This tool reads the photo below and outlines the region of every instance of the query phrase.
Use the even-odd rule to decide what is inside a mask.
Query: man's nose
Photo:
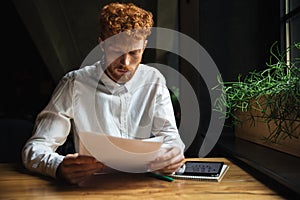
[[[127,66],[128,66],[130,62],[130,58],[128,54],[129,53],[126,53],[122,55],[121,58],[121,64]]]

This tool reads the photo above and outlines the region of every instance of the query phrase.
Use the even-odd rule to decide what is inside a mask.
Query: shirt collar
[[[106,74],[101,66],[100,62],[98,65],[100,76],[100,81],[107,89],[111,94],[126,92],[127,92],[131,91],[138,77],[137,74],[139,73],[140,63],[135,73],[131,79],[132,80],[130,80],[124,84],[119,84],[115,82],[109,77]]]

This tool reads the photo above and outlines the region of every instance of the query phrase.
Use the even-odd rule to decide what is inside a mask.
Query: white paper
[[[85,147],[87,151],[99,161],[112,168],[121,171],[135,173],[142,173],[148,170],[147,164],[155,159],[158,152],[162,144],[163,140],[162,136],[142,140],[128,139],[110,136],[108,135],[94,133],[88,132],[79,132],[79,136],[82,143]]]

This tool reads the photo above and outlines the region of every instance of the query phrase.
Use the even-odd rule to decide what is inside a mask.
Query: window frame
[[[292,7],[293,0],[281,0],[281,4],[280,6],[281,10],[280,13],[281,27],[280,25],[281,33],[281,50],[284,51],[284,50],[289,48],[290,46],[296,42],[300,42],[300,35],[300,31],[296,30],[298,34],[293,34],[295,35],[299,35],[296,39],[292,36],[292,31],[293,24],[297,23],[296,18],[296,17],[300,18],[300,4],[294,8],[290,8]],[[288,64],[291,59],[294,56],[292,51],[289,51],[286,58]]]

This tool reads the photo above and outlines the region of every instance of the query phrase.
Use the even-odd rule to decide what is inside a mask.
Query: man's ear
[[[104,51],[103,45],[103,41],[101,37],[98,37],[98,42],[102,51]]]
[[[147,45],[148,41],[149,40],[145,40],[144,43],[143,49],[145,49]]]

